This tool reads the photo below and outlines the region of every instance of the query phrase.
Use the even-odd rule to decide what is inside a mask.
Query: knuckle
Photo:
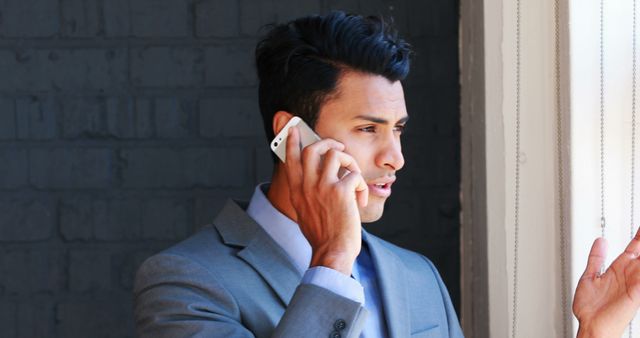
[[[321,147],[321,142],[316,142],[311,144],[310,144],[305,147],[304,148],[304,149],[308,149],[308,151],[315,152],[320,145]]]
[[[337,150],[332,148],[326,152],[325,156],[327,159],[334,160],[338,155]]]
[[[350,163],[351,163],[356,169],[357,167],[359,172],[359,167],[357,163],[357,162],[354,157],[350,155],[345,153],[345,159]]]
[[[302,149],[302,158],[304,161],[308,161],[311,156],[313,156],[314,152],[314,149],[310,146],[309,146]]]
[[[291,135],[290,133],[288,138],[287,136],[286,142],[287,146],[292,147],[294,144],[295,146],[295,138],[291,136]]]
[[[343,186],[340,184],[333,184],[335,185],[331,185],[331,193],[339,197],[343,194]]]
[[[345,145],[340,142],[332,138],[326,138],[327,142],[329,142],[335,145],[335,146],[342,147]]]

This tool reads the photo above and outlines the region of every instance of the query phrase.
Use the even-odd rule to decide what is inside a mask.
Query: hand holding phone
[[[312,248],[312,256],[310,266],[324,266],[341,272],[348,276],[361,247],[361,223],[359,207],[366,207],[368,200],[368,188],[355,159],[344,151],[344,144],[329,138],[321,140],[299,117],[293,117],[282,129],[271,143],[271,148],[284,163],[283,167],[289,187],[289,198],[296,214],[292,216]],[[341,170],[347,170],[345,175],[340,175]]]

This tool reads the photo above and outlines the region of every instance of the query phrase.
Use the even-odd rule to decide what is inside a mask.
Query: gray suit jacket
[[[359,336],[367,316],[367,310],[359,304],[322,288],[311,285],[300,285],[301,276],[284,250],[235,202],[229,201],[211,225],[182,242],[146,260],[138,270],[134,287],[135,319],[138,336],[143,337],[305,337],[313,338],[344,337],[355,338]],[[416,253],[398,247],[363,231],[363,239],[368,245],[379,280],[384,313],[390,337],[397,338],[462,337],[462,333],[447,291],[434,266],[428,259]]]

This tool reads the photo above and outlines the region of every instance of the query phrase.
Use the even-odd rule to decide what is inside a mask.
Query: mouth
[[[390,196],[391,192],[391,187],[393,183],[396,180],[388,180],[385,182],[368,183],[369,194],[373,194],[373,195],[385,198]]]

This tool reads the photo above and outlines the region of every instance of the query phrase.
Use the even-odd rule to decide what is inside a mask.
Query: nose
[[[391,169],[395,171],[399,170],[403,167],[405,162],[402,152],[401,146],[401,142],[398,136],[392,135],[391,137],[387,138],[387,140],[376,157],[376,165],[381,168],[387,169]]]

